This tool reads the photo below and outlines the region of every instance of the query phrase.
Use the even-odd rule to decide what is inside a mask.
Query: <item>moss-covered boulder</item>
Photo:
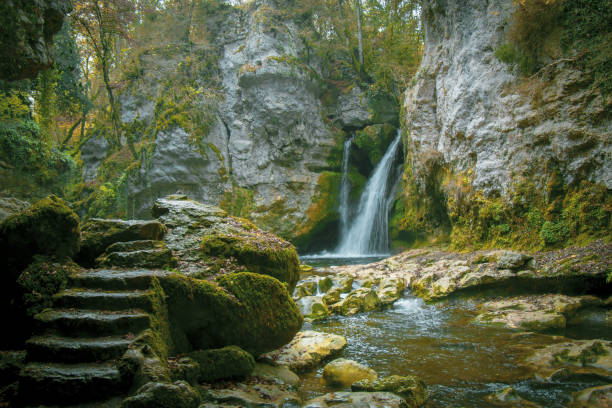
[[[215,231],[202,237],[202,251],[204,255],[220,258],[228,258],[233,257],[251,272],[270,275],[287,284],[290,290],[294,289],[299,276],[299,262],[295,248],[289,243],[277,237],[259,230],[251,230],[231,233],[227,233]]]
[[[204,281],[178,274],[170,274],[160,279],[167,301],[173,341],[177,352],[187,352],[193,349],[213,349],[235,344],[256,356],[267,351],[273,350],[289,342],[302,325],[303,319],[285,286],[276,279],[265,275],[245,272],[224,275],[218,278],[216,282]]]
[[[337,386],[350,387],[353,383],[364,380],[375,381],[378,377],[375,371],[370,368],[355,361],[342,358],[337,359],[332,361],[325,366],[323,370],[323,378],[326,384],[333,386]]]
[[[197,277],[210,279],[219,274],[244,271],[269,275],[287,284],[290,292],[295,288],[299,275],[299,262],[294,246],[290,243],[260,229],[247,220],[231,216],[217,207],[200,203],[189,199],[184,195],[173,195],[156,201],[153,208],[153,215],[159,218],[170,230],[165,239],[166,244],[181,261],[177,268],[184,274]]]
[[[238,378],[242,378],[246,377],[252,373],[255,366],[255,361],[252,355],[237,346],[229,346],[219,349],[200,350],[191,352],[188,356],[199,364],[199,373],[198,375],[199,381],[208,382],[224,379]]]
[[[200,397],[196,391],[187,383],[183,381],[178,381],[174,383],[152,382],[144,385],[137,391],[135,395],[125,399],[121,404],[121,408],[198,408],[200,401]]]
[[[8,217],[0,225],[0,254],[4,267],[4,276],[10,273],[12,279],[16,278],[18,273],[31,263],[34,255],[42,255],[53,256],[59,259],[73,256],[78,252],[80,235],[79,222],[79,217],[58,197],[52,195],[41,200],[23,211]]]
[[[110,219],[91,219],[82,226],[82,240],[81,249],[78,255],[78,262],[86,266],[93,266],[96,258],[103,254],[106,249],[113,243],[146,240],[161,240],[164,236],[167,230],[163,224],[156,220],[146,221],[135,220],[129,221]]]
[[[339,302],[331,306],[331,310],[335,313],[347,316],[355,314],[359,312],[365,312],[374,310],[381,306],[381,303],[375,290],[371,288],[363,287],[352,292],[345,298]]]
[[[53,295],[66,288],[70,277],[80,269],[76,264],[70,261],[61,262],[57,262],[50,258],[39,256],[35,256],[34,261],[22,272],[17,281],[23,295],[23,304],[25,305],[28,316],[32,316],[53,305]]]
[[[404,398],[410,408],[415,408],[420,407],[427,401],[427,390],[424,382],[414,376],[400,376],[394,375],[372,381],[372,380],[365,379],[352,384],[351,387],[352,391],[383,392],[391,392]]]

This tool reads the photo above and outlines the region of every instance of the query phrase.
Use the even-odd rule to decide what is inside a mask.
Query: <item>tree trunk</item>
[[[359,65],[363,65],[364,60],[363,55],[363,44],[362,21],[362,14],[360,0],[355,0],[356,17],[357,21],[358,31],[358,43],[359,61]]]

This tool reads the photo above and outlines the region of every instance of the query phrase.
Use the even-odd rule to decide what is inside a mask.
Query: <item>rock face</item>
[[[546,85],[539,101],[524,95],[516,88],[517,78],[508,67],[494,56],[494,50],[505,41],[503,29],[514,9],[512,0],[495,0],[491,1],[427,0],[423,5],[425,40],[424,56],[414,87],[406,93],[404,102],[405,122],[409,130],[403,144],[414,161],[414,175],[417,179],[427,177],[426,159],[436,157],[454,173],[471,174],[473,187],[487,195],[494,193],[506,194],[520,175],[531,174],[545,185],[553,169],[546,169],[546,163],[553,161],[560,164],[558,169],[565,185],[584,178],[612,188],[612,145],[610,116],[602,115],[611,105],[595,90],[585,88],[582,74],[562,65],[555,73],[552,83]]]
[[[141,168],[141,176],[130,185],[129,195],[133,197],[137,216],[146,215],[154,200],[180,189],[198,201],[216,205],[227,195],[231,199],[247,189],[251,196],[247,204],[253,208],[255,220],[273,214],[275,231],[290,235],[305,220],[321,171],[328,167],[326,160],[335,142],[332,133],[323,120],[325,115],[318,95],[320,84],[317,78],[321,75],[317,61],[303,63],[300,59],[306,52],[306,46],[299,36],[299,27],[289,19],[274,16],[278,5],[272,1],[262,1],[249,8],[226,7],[209,16],[206,23],[215,53],[220,57],[213,62],[218,70],[220,87],[224,89],[222,97],[214,101],[203,94],[197,102],[204,108],[210,107],[211,116],[207,120],[209,127],[200,150],[193,143],[194,133],[179,124],[158,131],[149,169]],[[150,58],[146,55],[139,57],[146,77],[135,82],[133,87],[120,98],[124,122],[130,124],[137,120],[149,123],[156,115],[156,104],[151,102],[163,92],[160,83],[171,74],[183,56],[178,53],[170,56]],[[360,101],[361,92],[347,96],[351,105],[351,113],[346,113],[350,126],[361,126],[370,116],[365,103]],[[197,58],[205,58],[210,50],[194,48]],[[160,76],[150,81],[149,76]]]
[[[3,28],[0,38],[1,47],[0,52],[0,78],[7,80],[15,80],[27,78],[34,78],[40,70],[50,67],[52,63],[50,48],[52,44],[53,35],[59,31],[63,23],[64,17],[72,8],[70,0],[35,0],[29,1],[9,0],[3,2],[0,6],[0,24]]]

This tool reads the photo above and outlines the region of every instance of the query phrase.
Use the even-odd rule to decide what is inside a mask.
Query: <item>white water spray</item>
[[[398,134],[387,150],[385,154],[375,168],[362,193],[356,217],[346,231],[341,231],[341,239],[340,244],[335,252],[339,256],[345,257],[370,255],[386,253],[389,249],[388,224],[388,214],[391,201],[388,196],[390,189],[390,175],[400,143],[400,132]]]

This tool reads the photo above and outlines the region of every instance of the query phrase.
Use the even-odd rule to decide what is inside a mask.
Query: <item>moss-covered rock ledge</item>
[[[168,232],[165,238],[165,242],[179,260],[177,269],[184,274],[200,278],[211,279],[216,276],[232,272],[246,271],[269,275],[285,283],[290,291],[294,289],[299,276],[299,260],[294,246],[290,243],[258,228],[248,220],[232,216],[217,207],[199,203],[189,199],[184,195],[172,195],[155,202],[152,214],[168,227]]]

